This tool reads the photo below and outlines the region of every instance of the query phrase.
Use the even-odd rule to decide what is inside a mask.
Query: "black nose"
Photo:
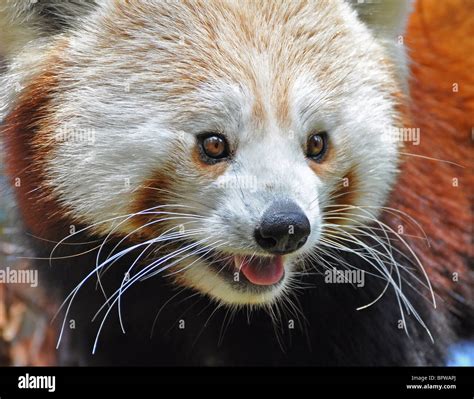
[[[275,254],[285,254],[295,251],[303,246],[309,236],[311,229],[309,221],[302,209],[295,203],[291,201],[274,201],[264,213],[260,225],[255,229],[254,234],[256,240],[260,247],[269,252]]]

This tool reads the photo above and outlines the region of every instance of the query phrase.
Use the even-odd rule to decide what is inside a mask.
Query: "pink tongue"
[[[235,267],[241,271],[250,282],[256,285],[271,285],[280,281],[284,274],[283,258],[280,256],[265,258],[261,257],[253,258],[250,257],[234,256]]]

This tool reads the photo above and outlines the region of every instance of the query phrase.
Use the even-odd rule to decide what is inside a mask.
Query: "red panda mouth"
[[[281,255],[258,255],[254,254],[250,255],[233,254],[226,251],[208,250],[201,259],[207,267],[211,269],[220,277],[236,289],[252,289],[258,292],[272,289],[283,281],[285,274],[285,256]]]
[[[223,277],[233,285],[245,284],[249,286],[262,288],[276,285],[282,281],[285,274],[284,261],[283,256],[230,255],[232,256],[214,252],[207,257],[208,265],[212,267],[218,275]]]
[[[233,258],[235,268],[244,275],[248,281],[255,285],[263,286],[274,285],[281,281],[284,275],[284,265],[282,256],[263,257],[241,256],[235,255]]]

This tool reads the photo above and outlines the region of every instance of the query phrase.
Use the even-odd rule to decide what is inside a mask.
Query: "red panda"
[[[445,13],[469,7],[469,2],[394,1],[368,2],[335,1],[255,2],[242,0],[158,2],[108,0],[101,2],[39,3],[31,6],[11,1],[0,13],[0,25],[12,33],[2,43],[7,61],[0,115],[8,171],[26,230],[32,234],[40,271],[62,304],[58,329],[59,364],[259,365],[443,365],[447,346],[459,331],[472,334],[472,270],[468,269],[472,220],[469,204],[472,100],[468,36],[474,14],[465,13],[458,31],[447,20]]]

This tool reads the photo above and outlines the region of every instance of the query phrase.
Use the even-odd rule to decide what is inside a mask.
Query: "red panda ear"
[[[357,12],[360,19],[379,37],[394,37],[403,34],[405,30],[409,15],[412,10],[413,0],[350,0],[353,7]]]
[[[97,4],[96,0],[50,0],[46,1],[32,0],[0,0],[0,32],[2,32],[2,37],[0,41],[0,56],[7,58],[13,56],[27,43],[38,38],[47,36],[59,33],[72,25],[81,17],[89,13],[95,8]]]
[[[360,20],[372,31],[374,36],[387,50],[387,54],[392,61],[395,73],[401,89],[406,94],[408,90],[407,79],[409,72],[406,49],[405,49],[403,36],[406,30],[409,17],[415,0],[348,0],[356,11]]]

